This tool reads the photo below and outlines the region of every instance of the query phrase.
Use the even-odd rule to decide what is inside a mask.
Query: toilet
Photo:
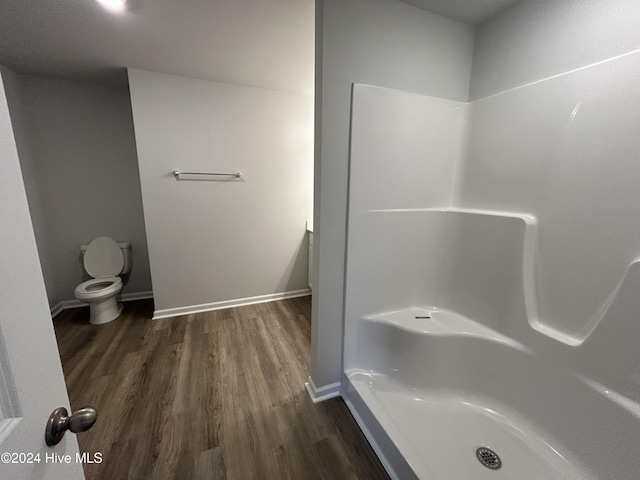
[[[108,323],[118,318],[122,310],[122,305],[117,303],[115,296],[121,291],[123,284],[119,275],[129,273],[131,266],[131,258],[130,253],[131,247],[129,242],[117,242],[108,237],[98,237],[88,244],[80,247],[85,270],[93,279],[84,282],[77,286],[74,293],[78,300],[88,303],[90,308],[90,323],[97,325]]]

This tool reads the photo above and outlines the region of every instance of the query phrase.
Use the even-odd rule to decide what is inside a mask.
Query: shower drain
[[[476,451],[476,455],[481,464],[487,468],[493,470],[497,470],[501,468],[502,464],[500,457],[492,450],[486,447],[479,447]]]

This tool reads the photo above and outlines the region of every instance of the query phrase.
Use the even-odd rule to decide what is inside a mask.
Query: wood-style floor
[[[78,434],[81,451],[91,453],[102,452],[103,464],[85,464],[85,473],[88,480],[223,479],[304,479],[389,479],[342,400],[336,398],[313,406],[304,388],[310,354],[310,297],[295,299],[152,321],[153,304],[150,300],[125,303],[124,313],[117,321],[101,326],[89,325],[87,308],[63,311],[54,322],[72,409],[92,405],[98,410],[98,421],[90,431]]]

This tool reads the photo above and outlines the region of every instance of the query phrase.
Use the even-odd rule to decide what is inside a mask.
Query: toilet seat
[[[120,247],[114,240],[109,237],[98,237],[89,244],[84,255],[83,261],[86,272],[94,278],[112,276],[116,276],[120,274],[124,265],[124,259]]]
[[[100,277],[89,280],[82,283],[76,287],[75,292],[76,297],[80,300],[85,300],[93,299],[117,293],[122,287],[122,281],[120,277],[112,276],[106,276],[104,277]]]

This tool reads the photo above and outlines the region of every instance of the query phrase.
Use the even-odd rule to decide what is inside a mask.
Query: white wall
[[[130,69],[129,75],[152,277],[157,316],[188,310],[198,305],[216,306],[248,297],[277,294],[306,289],[308,250],[306,236],[306,220],[311,217],[313,174],[313,99],[308,95],[212,82]],[[220,172],[242,172],[242,181],[177,181],[171,172],[176,169],[185,171]]]
[[[354,367],[359,320],[371,314],[419,305],[433,304],[441,307],[448,304],[442,298],[449,284],[447,272],[453,264],[447,256],[452,250],[449,246],[454,229],[447,217],[427,210],[449,208],[452,202],[455,172],[462,153],[459,148],[463,141],[466,111],[465,102],[442,99],[371,86],[354,85],[351,122],[348,242],[345,281],[344,369]]]
[[[454,178],[460,159],[466,115],[466,103],[404,92],[392,89],[355,84],[353,88],[352,101],[350,155],[349,215],[380,209],[425,208],[452,206]]]
[[[457,204],[464,207],[508,210],[535,215],[539,219],[538,272],[539,313],[543,325],[561,335],[584,338],[596,322],[623,277],[628,266],[640,253],[640,170],[637,165],[640,154],[640,89],[637,84],[640,73],[640,34],[637,26],[640,10],[639,2],[543,2],[531,1],[522,2],[478,30],[472,89],[477,95],[492,94],[471,104],[467,156],[460,179]],[[546,55],[549,63],[543,67],[542,58]],[[518,83],[529,85],[513,89]],[[586,45],[593,47],[587,56]]]
[[[50,305],[54,306],[61,301],[73,300],[75,286],[88,277],[81,264],[79,247],[98,236],[105,235],[118,240],[129,240],[132,244],[133,267],[122,293],[147,292],[151,290],[148,258],[129,94],[126,88],[106,86],[16,74],[3,68],[3,77],[7,79],[7,93],[29,205]]]
[[[438,264],[446,261],[441,251],[433,256],[427,254],[440,246],[440,239],[447,235],[434,228],[439,219],[433,222],[421,221],[426,215],[412,210],[447,208],[451,206],[455,173],[462,153],[459,148],[463,140],[466,112],[466,103],[382,88],[355,84],[353,92],[349,173],[350,177],[348,205],[348,243],[346,265],[345,327],[365,314],[420,304],[425,301],[425,292],[432,293],[445,283]]]
[[[321,110],[316,120],[316,162],[314,216],[314,260],[315,268],[313,309],[312,358],[311,373],[316,386],[320,387],[339,381],[341,367],[344,272],[347,201],[351,86],[354,82],[386,87],[453,100],[466,101],[469,87],[474,31],[472,27],[395,0],[326,0],[317,2],[316,28],[321,30],[316,46],[318,59],[316,92]]]
[[[477,28],[469,99],[474,100],[593,63],[640,48],[640,30],[637,19],[640,15],[640,3],[636,0],[525,0],[517,3]]]

